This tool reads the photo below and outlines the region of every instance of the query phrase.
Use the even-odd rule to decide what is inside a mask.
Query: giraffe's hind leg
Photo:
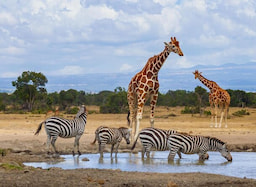
[[[151,95],[150,104],[151,111],[150,116],[150,121],[151,127],[154,127],[154,117],[155,107],[157,102],[158,96],[158,91],[157,89],[156,93],[155,93]]]

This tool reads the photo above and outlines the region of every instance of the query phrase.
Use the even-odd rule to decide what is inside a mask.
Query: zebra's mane
[[[184,132],[176,132],[179,134],[187,136],[194,136],[196,135],[192,135],[188,133]]]
[[[121,127],[117,128],[120,130],[124,129],[125,130],[129,128],[126,127]]]
[[[82,115],[86,113],[86,107],[83,105],[82,105],[79,110],[75,117],[76,118],[80,118],[81,116]]]
[[[211,142],[211,140],[221,144],[222,145],[223,145],[226,143],[224,142],[219,139],[215,137],[206,136],[205,138],[209,139]]]

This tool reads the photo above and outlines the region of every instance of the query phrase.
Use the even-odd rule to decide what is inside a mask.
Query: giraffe
[[[158,95],[159,86],[158,77],[158,73],[168,56],[172,52],[176,53],[180,56],[184,56],[181,49],[180,50],[179,43],[174,36],[169,43],[164,42],[165,46],[164,50],[159,54],[149,58],[146,64],[143,69],[134,76],[131,80],[129,84],[127,94],[127,98],[129,106],[129,109],[127,117],[128,123],[132,131],[131,134],[132,143],[135,136],[137,137],[139,130],[140,120],[142,119],[143,109],[144,105],[148,98],[150,98],[150,109],[151,107],[150,122],[152,128],[154,125],[154,112],[157,101]],[[131,121],[130,118],[130,113],[131,115]]]
[[[218,127],[217,122],[217,114],[218,106],[221,110],[221,116],[219,126],[220,128],[223,119],[224,114],[225,116],[225,126],[227,129],[227,121],[228,111],[230,103],[230,96],[228,92],[220,87],[219,86],[216,82],[212,81],[207,79],[200,74],[203,72],[198,72],[198,70],[192,73],[195,75],[195,79],[198,78],[204,85],[210,89],[209,97],[209,101],[211,109],[211,128],[213,125],[213,117],[215,117],[215,127]]]

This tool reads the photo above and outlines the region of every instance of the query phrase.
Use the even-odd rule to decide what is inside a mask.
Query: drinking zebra
[[[176,153],[180,151],[181,152],[187,154],[191,154],[195,153],[199,154],[199,161],[203,161],[208,158],[206,152],[209,151],[219,151],[223,157],[227,159],[228,161],[232,161],[232,157],[229,151],[227,150],[226,145],[224,142],[216,138],[212,137],[198,136],[189,135],[187,134],[177,133],[175,134],[171,134],[168,139],[168,148],[170,149],[170,153],[168,157],[168,160],[173,160],[175,156]]]
[[[98,141],[99,147],[100,156],[102,159],[103,155],[103,151],[105,147],[106,144],[111,144],[111,157],[112,159],[112,154],[115,146],[115,157],[117,157],[118,148],[123,137],[125,139],[127,144],[130,144],[130,129],[124,127],[116,128],[112,128],[100,126],[100,127],[97,128],[95,132],[95,138],[93,142],[90,144],[95,144],[96,140]]]
[[[131,149],[132,151],[135,147],[138,139],[139,137],[142,145],[142,158],[144,158],[145,152],[148,159],[149,157],[150,159],[150,152],[151,148],[154,148],[159,151],[164,151],[168,150],[167,141],[170,134],[176,133],[176,131],[174,130],[165,130],[151,127],[147,127],[149,128],[142,129],[139,133],[135,140],[133,145]],[[181,159],[181,155],[179,151],[178,154]]]
[[[80,155],[82,154],[79,150],[79,140],[83,134],[84,132],[87,119],[86,108],[83,104],[73,120],[71,120],[58,117],[51,117],[40,123],[35,135],[38,135],[41,129],[43,124],[45,124],[45,129],[47,136],[47,140],[48,154],[49,152],[49,144],[51,143],[52,146],[56,154],[57,153],[58,153],[55,146],[55,141],[57,140],[58,136],[64,138],[68,138],[75,137],[75,140],[73,150],[72,152],[74,156],[75,154],[75,147],[77,147],[78,153]]]

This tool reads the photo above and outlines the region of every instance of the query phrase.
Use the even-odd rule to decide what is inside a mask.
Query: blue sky
[[[0,78],[17,78],[22,72],[27,70],[41,72],[47,76],[74,75],[80,75],[94,73],[122,73],[138,71],[142,68],[150,57],[161,52],[164,48],[163,42],[168,42],[174,35],[180,42],[180,46],[184,54],[183,58],[175,54],[170,54],[163,68],[170,69],[188,68],[199,65],[220,65],[228,63],[241,64],[251,62],[256,64],[256,4],[255,0],[176,0],[55,0],[9,0],[0,2]]]

